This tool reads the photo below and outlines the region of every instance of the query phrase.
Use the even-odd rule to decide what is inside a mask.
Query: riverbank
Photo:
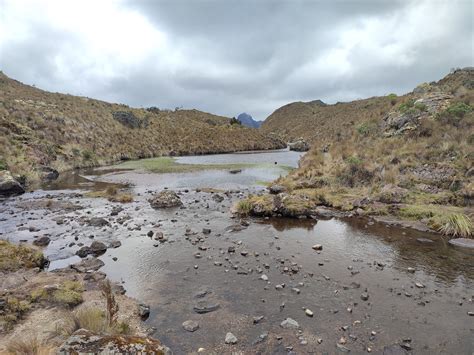
[[[18,245],[0,240],[0,290],[0,352],[9,354],[24,353],[54,353],[71,338],[75,337],[80,329],[87,329],[96,340],[108,334],[110,344],[113,337],[122,337],[122,342],[133,348],[131,336],[146,339],[154,330],[146,328],[142,322],[142,317],[147,316],[148,307],[125,295],[123,287],[117,283],[110,283],[103,272],[97,271],[102,265],[97,259],[88,259],[69,267],[48,272],[46,259],[39,248],[22,243]],[[155,351],[161,351],[165,349],[156,342]],[[82,346],[93,346],[85,341]],[[35,244],[43,245],[36,240]]]

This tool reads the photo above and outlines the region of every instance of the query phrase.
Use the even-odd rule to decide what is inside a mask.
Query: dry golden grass
[[[25,335],[24,337],[11,340],[7,346],[7,354],[18,355],[50,355],[55,353],[55,348],[47,345],[43,342],[39,340],[37,336],[31,335]]]

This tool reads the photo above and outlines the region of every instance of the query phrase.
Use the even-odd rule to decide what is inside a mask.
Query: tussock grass
[[[15,271],[22,268],[31,268],[38,267],[42,268],[44,265],[46,260],[41,252],[29,246],[23,245],[16,245],[4,240],[0,240],[0,271],[8,272]]]
[[[7,354],[22,355],[50,355],[54,353],[54,348],[46,345],[44,342],[39,340],[37,336],[33,335],[26,335],[23,337],[14,339],[9,341],[7,345]]]
[[[445,235],[455,238],[457,237],[468,238],[472,238],[474,233],[474,226],[470,217],[464,214],[459,213],[449,214],[444,223],[438,230]]]

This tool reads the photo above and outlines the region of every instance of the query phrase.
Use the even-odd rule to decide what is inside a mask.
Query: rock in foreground
[[[15,180],[9,171],[0,171],[0,197],[7,197],[22,194],[26,191],[24,189],[19,182]]]
[[[122,354],[126,353],[131,354],[143,353],[150,354],[172,354],[171,350],[162,344],[157,340],[148,337],[130,336],[117,335],[113,336],[105,335],[106,336],[97,335],[85,329],[78,329],[73,335],[69,337],[63,345],[59,348],[58,353],[62,355],[83,353],[102,354]]]
[[[449,240],[449,244],[453,245],[454,246],[469,248],[473,248],[474,250],[474,239],[462,238],[457,238]]]
[[[149,201],[150,204],[152,208],[156,209],[165,208],[177,207],[182,206],[182,202],[179,197],[174,191],[170,190],[163,190],[157,194],[152,197]]]

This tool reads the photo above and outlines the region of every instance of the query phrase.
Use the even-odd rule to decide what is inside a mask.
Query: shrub
[[[414,108],[418,110],[418,111],[422,111],[423,112],[427,111],[427,107],[426,104],[419,102],[417,103],[415,103]]]
[[[473,109],[471,106],[466,104],[462,102],[458,102],[449,106],[446,110],[446,111],[449,115],[461,118],[466,114],[472,111]]]
[[[374,132],[376,128],[376,124],[372,122],[366,122],[359,124],[356,129],[358,130],[357,131],[360,135],[367,136],[373,132]]]
[[[3,170],[7,170],[8,168],[8,167],[5,161],[0,159],[0,171]]]
[[[396,104],[397,100],[397,95],[394,93],[392,93],[386,96],[390,99],[390,101],[391,105],[394,106]]]
[[[474,227],[470,217],[464,214],[460,213],[453,213],[447,217],[443,225],[438,230],[445,235],[454,237],[458,237],[471,238],[474,232]]]
[[[82,156],[84,160],[88,161],[92,159],[93,155],[93,153],[89,150],[85,150],[83,151],[82,152]]]
[[[399,107],[399,111],[402,113],[407,113],[410,109],[414,108],[415,101],[414,99],[410,99],[404,103],[402,103]]]

